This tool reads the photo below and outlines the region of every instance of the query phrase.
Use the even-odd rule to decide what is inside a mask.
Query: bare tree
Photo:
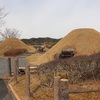
[[[5,17],[6,15],[7,17],[8,13],[5,13],[5,9],[4,8],[0,8],[0,29],[5,23],[4,19]],[[2,40],[1,36],[0,38],[0,42]],[[1,28],[0,30],[0,35],[1,33]]]
[[[0,27],[4,25],[3,24],[6,22],[3,20],[4,18],[8,13],[5,13],[4,8],[0,8]]]
[[[10,38],[19,38],[21,33],[19,30],[13,28],[13,29],[6,28],[4,32],[5,33],[0,33],[0,35],[1,35],[3,39]]]

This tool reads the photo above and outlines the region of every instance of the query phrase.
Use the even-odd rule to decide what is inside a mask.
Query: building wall
[[[0,58],[0,78],[3,77],[8,76],[9,75],[8,62],[8,58]],[[25,62],[24,58],[19,58],[19,67],[23,67],[28,65],[26,61]],[[14,63],[14,58],[11,58],[11,67],[13,73]]]

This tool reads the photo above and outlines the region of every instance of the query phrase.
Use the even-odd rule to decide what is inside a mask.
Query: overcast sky
[[[6,12],[9,12],[9,14],[5,17],[6,23],[4,27],[10,28],[14,28],[18,29],[22,31],[21,38],[25,38],[40,37],[46,37],[59,38],[63,37],[68,34],[71,30],[78,28],[93,28],[100,32],[100,0],[0,0],[0,8],[3,7],[4,7]]]

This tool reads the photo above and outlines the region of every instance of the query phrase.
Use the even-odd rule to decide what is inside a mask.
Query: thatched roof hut
[[[8,38],[10,39],[5,39],[4,41],[0,43],[0,56],[4,56],[4,53],[7,52],[12,51],[13,53],[16,49],[16,51],[22,50],[20,51],[25,50],[28,52],[32,52],[37,50],[35,48],[31,48],[21,41],[19,39],[15,38]]]
[[[55,45],[49,50],[44,54],[37,59],[36,61],[32,62],[33,64],[38,65],[46,63],[54,60],[54,55],[56,54],[60,54],[62,50],[70,49],[74,49],[76,52],[74,56],[85,55],[90,55],[100,52],[100,33],[93,29],[85,28],[81,29],[76,29],[72,31],[67,35],[63,38]]]

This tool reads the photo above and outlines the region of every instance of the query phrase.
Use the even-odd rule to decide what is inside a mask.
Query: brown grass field
[[[48,87],[44,86],[40,86],[41,82],[39,78],[42,77],[42,82],[46,80],[44,76],[39,76],[35,74],[31,74],[31,82],[30,80],[31,86],[30,84],[31,92],[31,96],[30,100],[54,100],[54,93],[53,88]],[[73,93],[69,94],[69,98],[71,98],[68,100],[100,100],[100,92],[92,92],[88,93]],[[22,100],[25,100],[26,96],[26,88],[25,79],[25,75],[23,75],[19,77],[18,80],[18,82],[15,86],[12,81],[12,83],[11,83],[14,89]],[[96,81],[98,82],[93,81],[89,80],[91,81],[87,81],[79,84],[69,85],[70,90],[73,90],[74,88],[76,89],[77,87],[77,90],[81,90],[86,89],[84,90],[88,89],[86,90],[91,89],[89,90],[93,89],[94,89],[94,90],[98,88],[100,89],[100,81]]]

